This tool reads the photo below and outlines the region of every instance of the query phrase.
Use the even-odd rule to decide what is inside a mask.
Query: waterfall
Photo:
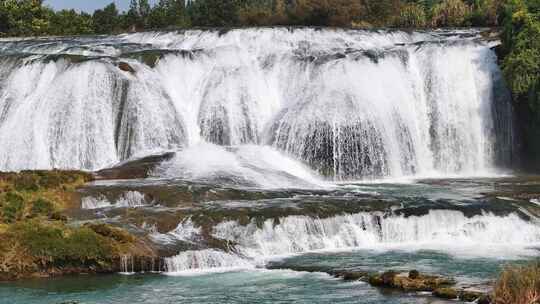
[[[128,208],[132,208],[144,206],[151,205],[147,200],[144,194],[136,191],[127,191],[121,195],[115,200],[112,202],[106,198],[102,196],[97,197],[91,196],[86,196],[81,199],[81,205],[82,209],[95,209],[108,208],[112,207],[119,208],[123,207]]]
[[[0,170],[64,168],[94,170],[112,166],[122,161],[155,153],[216,145],[236,148],[248,145],[272,147],[286,158],[294,159],[307,165],[318,174],[341,180],[346,179],[433,175],[475,175],[492,173],[495,169],[512,165],[512,115],[507,91],[502,81],[495,54],[487,43],[482,42],[475,31],[469,33],[378,31],[315,29],[262,28],[231,30],[227,32],[209,31],[157,32],[98,37],[0,41],[0,160]]]
[[[427,215],[406,217],[397,215],[387,216],[370,213],[349,214],[323,219],[304,216],[291,216],[273,220],[267,220],[258,225],[255,221],[247,225],[242,225],[235,221],[222,222],[214,227],[213,238],[225,240],[236,245],[230,253],[214,250],[203,250],[195,252],[182,252],[177,256],[165,259],[167,272],[176,273],[195,270],[199,271],[229,268],[251,268],[264,265],[268,259],[316,251],[372,250],[401,250],[430,249],[456,253],[461,256],[484,257],[488,256],[498,258],[525,255],[536,255],[537,251],[531,248],[540,246],[540,226],[533,222],[526,221],[513,214],[503,217],[487,213],[469,218],[459,211],[443,210],[431,210]]]

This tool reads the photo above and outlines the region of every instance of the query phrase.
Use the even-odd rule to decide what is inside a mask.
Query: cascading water
[[[224,33],[213,31],[197,31],[130,34],[112,37],[0,41],[2,53],[0,75],[0,170],[67,168],[95,170],[132,158],[165,151],[197,147],[212,147],[206,143],[237,147],[245,144],[272,147],[310,166],[321,174],[341,179],[427,175],[485,174],[500,166],[509,165],[512,145],[511,111],[494,54],[486,43],[477,40],[475,35],[441,35],[437,32],[416,33],[372,31],[267,28],[234,30]]]
[[[166,259],[167,271],[173,273],[189,271],[209,271],[225,268],[251,268],[263,265],[268,259],[321,250],[341,251],[355,249],[373,249],[377,250],[398,249],[432,249],[458,253],[462,256],[490,256],[501,258],[505,256],[536,255],[536,249],[526,249],[540,246],[540,225],[526,221],[513,214],[503,217],[487,213],[469,218],[459,211],[441,210],[432,210],[427,215],[406,217],[402,216],[385,216],[381,214],[363,213],[321,219],[304,216],[293,216],[281,218],[277,220],[267,220],[258,225],[255,221],[245,226],[233,221],[224,222],[214,226],[213,237],[224,240],[236,245],[230,253],[214,250],[203,250],[196,252],[182,252],[178,256]]]

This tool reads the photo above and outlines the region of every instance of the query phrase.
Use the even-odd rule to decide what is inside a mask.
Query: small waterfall
[[[135,274],[135,270],[134,261],[133,257],[128,255],[122,255],[121,258],[120,262],[121,268],[121,274],[132,275],[130,274]]]
[[[468,37],[437,32],[419,32],[265,28],[232,30],[221,34],[216,31],[155,32],[93,38],[53,38],[23,41],[12,40],[0,41],[1,62],[0,75],[0,170],[42,169],[59,168],[96,170],[133,158],[166,151],[202,147],[208,143],[236,148],[245,145],[270,146],[299,161],[307,164],[319,174],[340,180],[347,179],[409,176],[490,174],[497,168],[511,165],[513,140],[510,100],[494,55],[487,43],[476,40],[474,31]],[[132,69],[120,69],[120,63]]]
[[[210,249],[209,250],[195,251],[189,251],[183,252],[173,258],[169,258],[165,259],[165,266],[168,273],[171,274],[183,272],[212,271],[216,272],[223,271],[229,271],[232,269],[247,269],[255,267],[250,261],[242,258],[237,255]]]
[[[213,237],[235,244],[234,253],[229,253],[204,250],[195,252],[182,252],[177,256],[166,259],[167,271],[174,272],[191,271],[195,269],[199,271],[228,268],[251,268],[262,265],[269,259],[315,251],[337,251],[361,249],[376,250],[388,250],[397,249],[401,250],[430,249],[476,257],[483,256],[492,256],[496,258],[503,256],[513,257],[521,255],[535,255],[537,251],[526,249],[540,246],[540,226],[533,222],[528,222],[513,214],[502,217],[487,213],[469,218],[459,211],[441,210],[431,210],[428,215],[411,217],[365,213],[343,215],[325,219],[311,218],[307,216],[293,216],[272,220],[268,220],[258,225],[255,221],[247,225],[242,225],[234,221],[224,222],[214,227]]]
[[[135,191],[127,191],[118,197],[118,199],[113,202],[110,201],[106,198],[101,196],[97,197],[89,196],[82,198],[82,209],[90,209],[113,208],[132,208],[145,206],[152,204],[147,202],[145,195],[139,192]]]

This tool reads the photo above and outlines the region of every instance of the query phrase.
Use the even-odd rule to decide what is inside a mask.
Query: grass
[[[523,266],[515,266],[507,267],[501,274],[494,288],[493,303],[498,304],[540,304],[540,260],[538,262]]]
[[[77,203],[76,189],[92,179],[92,176],[84,172],[70,171],[26,171],[18,173],[0,173],[0,279],[13,279],[33,274],[64,269],[86,269],[98,271],[102,269],[111,269],[115,259],[134,250],[137,239],[126,231],[103,224],[89,224],[79,227],[70,226],[63,211]]]

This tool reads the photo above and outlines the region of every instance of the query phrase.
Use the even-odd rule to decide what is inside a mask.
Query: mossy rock
[[[112,251],[112,246],[106,239],[88,228],[83,227],[74,229],[58,223],[53,223],[41,222],[37,220],[28,220],[11,226],[9,230],[10,236],[26,248],[35,258],[53,266],[60,267],[68,265],[98,265],[106,262],[111,259]]]
[[[433,291],[438,288],[450,286],[456,284],[453,279],[436,276],[423,275],[419,273],[411,273],[407,276],[400,275],[394,271],[387,271],[386,273],[371,275],[367,281],[373,286],[396,288],[406,291]]]
[[[459,299],[466,302],[471,302],[475,301],[484,295],[483,293],[479,292],[464,290],[462,291],[461,291],[459,295]]]
[[[434,296],[438,298],[451,300],[458,299],[459,294],[457,290],[453,288],[437,288],[433,293]]]
[[[411,270],[409,273],[409,278],[411,279],[415,279],[419,278],[420,274],[417,270]]]
[[[388,271],[381,274],[375,274],[370,276],[368,280],[369,283],[374,286],[380,286],[393,287],[394,285],[394,280],[398,273],[394,271]]]
[[[135,238],[127,232],[119,228],[113,227],[109,225],[103,224],[86,224],[85,226],[101,236],[111,239],[121,243],[131,243],[135,241]]]

